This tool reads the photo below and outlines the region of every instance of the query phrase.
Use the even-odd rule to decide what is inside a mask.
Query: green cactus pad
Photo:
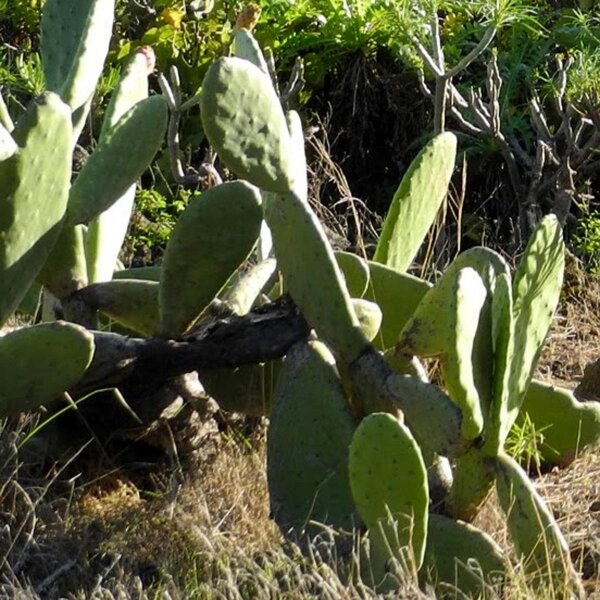
[[[70,184],[72,139],[71,113],[68,106],[64,104],[56,94],[47,93],[34,100],[13,131],[13,138],[20,149],[10,158],[0,163],[0,188],[2,195],[0,206],[0,270],[3,274],[0,283],[0,325],[14,311],[47,258],[60,232]]]
[[[249,61],[257,67],[266,75],[270,77],[269,69],[259,45],[251,32],[244,28],[238,28],[234,34],[232,48],[235,55],[239,58],[244,59]]]
[[[381,310],[377,304],[361,298],[352,299],[352,304],[364,334],[369,341],[372,341],[377,335],[381,326],[382,320],[382,314]]]
[[[486,598],[491,584],[500,587],[505,577],[506,565],[502,550],[491,537],[471,525],[459,522],[437,514],[430,514],[427,533],[427,546],[422,571],[426,573],[427,580],[433,581],[437,597],[453,597]],[[461,591],[458,596],[456,590]]]
[[[335,251],[334,254],[336,261],[343,275],[346,286],[350,295],[355,298],[362,297],[366,292],[370,277],[369,272],[369,267],[366,260],[355,254],[349,252],[339,251]]]
[[[277,264],[275,259],[267,259],[253,266],[246,272],[240,275],[223,297],[223,300],[232,311],[238,315],[245,315],[250,311],[257,298],[273,278],[276,272]]]
[[[383,315],[383,320],[379,335],[374,339],[374,345],[381,350],[386,350],[396,345],[400,333],[414,313],[422,299],[431,287],[429,283],[409,274],[399,272],[373,261],[369,261],[370,282],[363,298],[377,303],[381,308]]]
[[[385,560],[395,557],[402,564],[419,569],[424,558],[429,502],[426,469],[420,449],[409,429],[389,413],[373,413],[362,420],[354,434],[350,448],[349,461],[350,487],[358,512],[368,528],[371,541],[379,550],[377,554],[386,549],[382,554]]]
[[[59,237],[38,276],[37,280],[45,286],[52,294],[61,299],[86,286],[88,282],[84,236],[84,228],[81,224],[77,226],[65,226],[61,231]]]
[[[147,337],[151,337],[156,333],[159,323],[159,313],[158,306],[159,286],[158,282],[132,279],[120,279],[111,281],[91,284],[78,292],[78,297],[91,307],[100,311],[129,329]]]
[[[465,454],[457,458],[455,462],[453,471],[454,475],[453,483],[445,503],[445,513],[455,519],[470,522],[476,517],[482,505],[487,498],[493,486],[495,475],[494,460],[484,455],[479,448],[472,448]]]
[[[221,409],[232,412],[238,412],[248,416],[256,417],[269,416],[273,403],[275,388],[281,365],[281,359],[261,364],[244,366],[234,369],[199,369],[198,375],[204,389],[219,405]]]
[[[383,406],[391,404],[402,410],[406,418],[407,423],[423,448],[444,456],[455,457],[465,452],[471,444],[461,436],[461,410],[436,386],[420,381],[413,377],[393,372],[383,357],[373,348],[362,353],[359,358],[350,364],[348,369],[355,392],[366,403],[370,400],[375,404],[383,402]]]
[[[374,256],[374,260],[402,272],[406,271],[416,256],[430,227],[433,223],[440,207],[447,193],[455,162],[457,141],[455,135],[448,131],[437,136],[425,146],[411,164],[403,178],[392,200]]]
[[[267,191],[282,193],[294,190],[294,151],[282,107],[269,77],[249,61],[235,57],[226,57],[218,60],[209,68],[203,83],[200,107],[203,127],[209,141],[219,154],[224,163],[239,177],[247,180]]]
[[[509,431],[511,420],[508,415],[519,408],[520,401],[511,397],[510,378],[511,361],[513,356],[514,332],[514,326],[511,281],[507,274],[502,273],[497,278],[492,300],[492,338],[494,350],[493,398],[485,429],[483,452],[489,456],[497,456],[502,450]]]
[[[148,76],[153,72],[155,61],[155,55],[153,49],[148,46],[141,46],[128,59],[123,67],[119,81],[112,93],[110,101],[106,109],[99,140],[102,141],[110,135],[121,119],[134,105],[148,97]]]
[[[225,285],[236,270],[249,256],[258,238],[262,219],[261,196],[258,189],[244,181],[233,181],[211,188],[190,203],[179,218],[167,246],[162,265],[160,288],[160,332],[172,338],[183,334]]]
[[[322,342],[313,341],[294,346],[287,355],[280,373],[268,434],[268,455],[267,470],[272,512],[277,523],[285,532],[289,528],[303,530],[310,520],[341,528],[351,528],[357,522],[348,477],[348,451],[355,426],[337,371],[334,358]],[[313,528],[308,527],[308,533],[313,532]]]
[[[60,394],[73,386],[81,379],[92,359],[94,352],[94,336],[80,326],[63,322],[54,322],[21,328],[0,337],[0,418],[15,415],[23,411],[36,409],[42,404],[55,400]]]
[[[536,449],[541,455],[541,462],[546,467],[558,466],[566,467],[587,447],[600,440],[600,403],[592,401],[578,401],[571,391],[533,380],[530,384],[522,404],[516,423],[523,425],[526,418],[543,437]]]
[[[449,328],[446,334],[447,338],[446,352],[442,356],[442,369],[444,382],[451,398],[461,408],[463,416],[462,425],[462,433],[466,439],[475,439],[483,431],[484,417],[477,384],[485,385],[491,379],[492,373],[491,369],[481,375],[477,382],[475,371],[477,367],[473,357],[475,351],[476,339],[478,335],[486,336],[488,341],[489,357],[488,366],[492,359],[491,335],[489,329],[480,328],[480,319],[487,297],[487,291],[478,273],[470,267],[466,267],[458,272],[447,305]]]
[[[135,184],[133,184],[108,208],[97,216],[89,223],[86,244],[87,269],[90,282],[109,281],[112,277],[120,250],[128,228],[135,197]],[[112,133],[120,118],[136,104],[148,96],[148,77],[154,66],[154,51],[148,47],[139,48],[126,64],[106,110],[100,137],[100,143]]]
[[[162,96],[153,96],[139,102],[123,115],[119,121],[99,144],[85,164],[71,188],[67,216],[68,221],[72,224],[87,223],[116,202],[148,167],[162,143],[166,128],[168,111],[166,101]]]
[[[114,16],[114,0],[46,0],[44,7],[41,25],[41,43],[40,47],[47,89],[59,93],[73,111],[85,104],[93,94],[104,65],[104,61],[109,48]]]
[[[496,485],[500,504],[507,517],[508,528],[518,556],[522,560],[526,571],[533,574],[541,583],[551,575],[554,584],[562,588],[573,576],[573,568],[570,560],[568,546],[551,512],[521,467],[509,456],[502,454],[496,459]]]
[[[449,313],[447,307],[459,271],[464,268],[469,267],[477,272],[489,292],[493,291],[496,277],[502,273],[509,273],[508,266],[503,258],[498,254],[486,248],[476,247],[463,252],[451,263],[442,276],[423,298],[416,309],[411,319],[407,322],[402,331],[398,343],[399,349],[408,354],[416,354],[422,356],[436,356],[445,352],[448,337],[447,332],[451,329]],[[491,329],[491,316],[486,314],[491,310],[491,305],[483,311],[482,317],[486,317],[486,321],[479,319],[482,330]],[[487,301],[491,304],[492,293]]]
[[[321,224],[307,203],[291,194],[283,196],[265,195],[265,219],[271,231],[279,269],[287,289],[309,323],[334,352],[348,362],[356,358],[368,344],[355,313],[343,278]]]
[[[530,240],[513,279],[513,302],[514,336],[513,355],[511,361],[510,386],[510,400],[511,404],[508,408],[505,426],[509,430],[516,417],[535,368],[546,336],[558,303],[562,286],[564,267],[564,247],[561,226],[555,215],[547,215],[539,224]]]

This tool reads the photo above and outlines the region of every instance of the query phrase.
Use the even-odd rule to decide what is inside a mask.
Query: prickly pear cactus
[[[268,435],[268,455],[267,470],[272,512],[277,523],[286,532],[290,527],[297,531],[319,532],[317,528],[308,526],[311,520],[342,529],[358,524],[348,478],[348,450],[356,426],[341,384],[333,356],[322,342],[312,341],[294,346],[286,357],[279,377]]]
[[[116,266],[118,255],[127,231],[135,197],[135,181],[110,207],[96,217],[89,223],[86,239],[86,255],[88,276],[91,283],[110,280]],[[148,96],[148,77],[154,68],[155,56],[152,48],[145,46],[138,49],[125,65],[118,84],[113,93],[106,111],[100,137],[100,141],[107,137],[118,123],[120,118],[131,108]]]
[[[529,242],[513,279],[513,308],[514,332],[513,355],[511,361],[509,402],[505,425],[507,433],[518,414],[523,398],[532,376],[559,300],[564,270],[564,245],[561,225],[555,215],[547,215],[539,224]]]
[[[373,413],[363,420],[354,434],[350,448],[349,470],[352,495],[358,511],[368,528],[371,544],[376,547],[374,555],[383,558],[384,565],[374,565],[373,570],[384,575],[385,563],[393,557],[409,570],[412,566],[418,570],[423,562],[427,529],[429,500],[426,469],[420,449],[408,428],[392,415],[385,413]]]
[[[201,116],[204,130],[208,139],[228,167],[238,176],[267,191],[284,193],[294,188],[293,148],[284,113],[269,76],[249,61],[235,57],[227,57],[217,60],[209,69],[202,85]]]
[[[89,306],[101,312],[131,330],[145,337],[152,337],[157,331],[159,324],[159,282],[130,279],[118,279],[116,280],[88,285],[80,291],[77,296]]]
[[[530,383],[522,404],[516,423],[522,426],[527,418],[537,431],[543,433],[543,438],[537,446],[537,450],[541,455],[542,465],[547,468],[554,466],[567,467],[583,450],[600,440],[600,403],[592,401],[579,401],[571,391],[534,380]]]
[[[449,184],[454,168],[457,142],[454,134],[447,132],[438,135],[425,146],[411,164],[403,177],[391,203],[373,259],[400,272],[406,271],[416,256],[430,227],[433,223],[440,207],[447,194]]]
[[[101,74],[111,38],[114,15],[114,0],[46,0],[44,7],[41,25],[41,53],[47,89],[56,92],[75,111],[85,105],[92,96]]]
[[[57,399],[61,393],[67,390],[81,379],[92,359],[94,352],[94,340],[93,335],[80,326],[63,322],[54,322],[21,328],[0,337],[0,418],[17,414],[24,411],[36,409],[43,404]]]
[[[536,490],[526,474],[514,460],[503,453],[496,460],[496,485],[499,501],[507,517],[508,528],[518,556],[523,562],[525,570],[535,576],[539,584],[551,587],[558,591],[558,596],[562,598],[562,591],[578,587],[577,579],[570,559],[568,546],[551,512]]]
[[[249,256],[258,238],[262,219],[261,198],[259,190],[245,181],[233,181],[211,188],[190,203],[178,220],[166,249],[162,266],[160,288],[160,331],[166,336],[177,336],[183,334],[224,286],[237,269]]]
[[[3,197],[0,206],[0,319],[1,325],[16,308],[44,263],[60,232],[70,184],[72,135],[71,114],[69,107],[54,93],[46,93],[32,102],[12,133],[19,150],[0,164],[0,187]]]
[[[492,586],[499,590],[505,577],[506,565],[502,550],[491,537],[473,526],[436,514],[430,514],[427,533],[427,544],[423,568],[428,580],[434,582],[436,592],[441,598],[448,594],[453,598],[457,590],[468,597],[479,598],[497,597]]]
[[[86,224],[115,203],[148,167],[162,143],[166,129],[168,112],[166,100],[161,96],[153,96],[139,102],[124,114],[101,141],[86,163],[71,187],[66,221],[69,225]]]

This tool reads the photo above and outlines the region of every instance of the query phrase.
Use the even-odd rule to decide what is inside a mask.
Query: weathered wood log
[[[243,316],[231,316],[215,320],[180,341],[155,338],[151,339],[130,338],[119,334],[95,331],[96,351],[92,362],[84,378],[70,391],[72,395],[80,396],[102,388],[123,386],[138,393],[155,389],[178,376],[202,369],[233,367],[269,361],[283,356],[292,345],[308,336],[310,329],[295,305],[286,295],[277,300],[260,307]]]

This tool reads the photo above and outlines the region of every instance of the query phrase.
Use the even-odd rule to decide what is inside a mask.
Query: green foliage
[[[578,228],[574,238],[574,249],[583,259],[592,274],[600,275],[600,211],[592,211],[582,217],[578,222]]]
[[[130,248],[129,254],[146,254],[148,250],[159,250],[165,247],[175,225],[178,215],[183,211],[185,206],[197,195],[185,190],[180,190],[176,198],[170,199],[155,188],[138,188],[136,191],[135,208],[130,231],[126,243],[126,247]]]

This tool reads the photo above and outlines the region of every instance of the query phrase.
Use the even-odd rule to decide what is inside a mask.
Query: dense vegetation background
[[[524,245],[534,221],[547,211],[561,212],[572,248],[592,271],[599,269],[600,215],[597,201],[600,85],[600,20],[592,3],[520,0],[439,1],[437,25],[432,20],[433,2],[408,3],[401,0],[350,1],[264,0],[254,33],[263,47],[272,50],[281,80],[285,81],[298,57],[303,60],[305,86],[291,101],[300,111],[309,134],[313,196],[333,211],[344,225],[342,233],[354,245],[360,232],[369,241],[370,230],[357,231],[357,219],[348,217],[352,197],[354,210],[365,216],[384,214],[399,179],[414,155],[438,125],[440,109],[433,97],[442,80],[433,71],[430,59],[441,64],[448,83],[445,126],[459,134],[461,154],[443,233],[437,240],[436,259],[449,260],[460,247],[486,243],[513,255]],[[96,98],[88,136],[81,145],[93,146],[107,95],[115,84],[123,61],[138,45],[151,44],[157,55],[157,71],[166,73],[173,64],[179,69],[183,96],[190,97],[199,90],[204,72],[213,59],[226,51],[242,2],[183,2],[172,0],[118,0],[117,22],[108,64]],[[43,85],[37,35],[42,2],[36,0],[1,0],[0,5],[0,79],[10,111],[16,114]],[[138,191],[137,212],[124,261],[147,262],[157,260],[176,218],[195,190],[176,183],[170,175],[166,151]],[[196,108],[184,116],[181,131],[188,166],[200,164],[206,151]]]
[[[402,0],[262,0],[254,33],[263,48],[271,48],[282,89],[302,58],[304,86],[288,100],[302,114],[309,156],[311,199],[336,245],[371,252],[387,207],[404,171],[427,139],[442,127],[458,133],[460,155],[447,205],[416,268],[431,278],[461,250],[479,243],[493,247],[515,262],[536,220],[546,212],[557,211],[565,225],[569,246],[587,272],[569,270],[563,303],[542,362],[543,372],[571,383],[597,354],[599,295],[587,282],[600,273],[600,156],[600,22],[594,3],[535,0],[406,1]],[[4,527],[0,536],[0,596],[94,598],[373,597],[367,588],[349,587],[325,556],[302,557],[282,536],[269,517],[264,468],[264,429],[260,423],[219,415],[223,436],[192,459],[146,446],[116,457],[78,455],[86,449],[69,446],[59,460],[48,460],[44,438],[36,439],[40,418],[29,415],[0,429],[0,511]],[[158,58],[152,88],[161,93],[157,75],[177,66],[184,100],[195,96],[211,61],[227,52],[242,2],[189,0],[118,0],[114,37],[107,64],[80,147],[81,161],[95,145],[106,103],[126,58],[139,46],[151,44]],[[137,188],[136,210],[121,258],[126,266],[159,262],[177,217],[202,186],[180,181],[172,172],[166,146]],[[31,98],[44,88],[38,37],[42,0],[0,0],[0,88],[15,121]],[[573,548],[573,558],[591,588],[597,588],[599,556],[597,506],[598,459],[591,454],[585,465],[538,482],[553,507],[563,506],[559,519]],[[196,106],[181,116],[180,131],[185,167],[193,174],[210,159]],[[491,502],[479,521],[505,545],[503,519]],[[506,598],[535,598],[535,592],[518,572]],[[527,435],[511,442],[515,455],[535,454],[535,439]],[[406,595],[418,598],[419,591],[413,583]]]

